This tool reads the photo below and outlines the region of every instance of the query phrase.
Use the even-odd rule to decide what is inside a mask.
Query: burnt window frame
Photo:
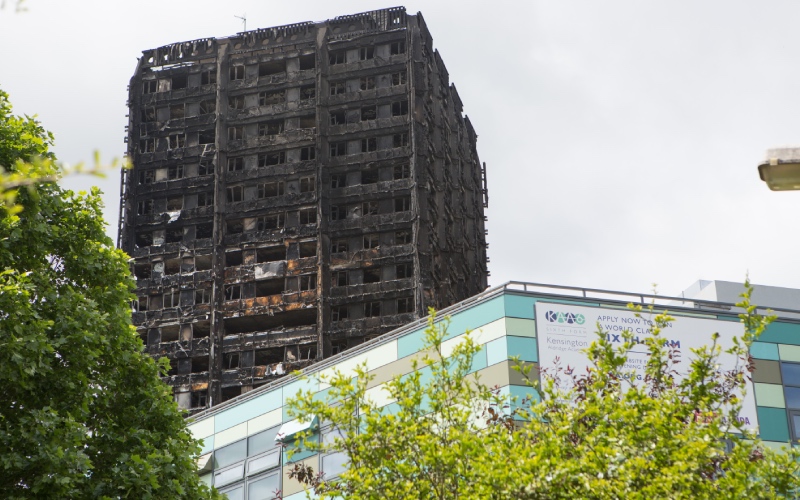
[[[409,136],[408,132],[400,132],[402,133],[393,134],[392,138],[393,142],[393,148],[405,147],[409,146]]]
[[[406,179],[411,177],[411,172],[410,163],[402,163],[393,167],[393,179],[396,180]]]
[[[271,137],[279,135],[284,133],[285,129],[285,120],[280,119],[278,120],[272,120],[264,122],[258,123],[258,137]]]
[[[331,253],[345,253],[349,252],[349,240],[346,238],[335,238],[331,240]]]
[[[195,290],[194,297],[194,301],[195,305],[204,304],[210,304],[212,296],[212,288],[199,288]]]
[[[298,290],[302,292],[305,291],[313,291],[317,290],[317,274],[307,274],[305,275],[300,275],[298,278]]]
[[[363,308],[364,318],[378,317],[382,316],[381,315],[381,301],[370,301],[364,303]]]
[[[258,156],[258,167],[261,168],[285,164],[286,162],[286,151],[275,151],[277,152],[265,153],[260,153]]]
[[[336,82],[329,82],[329,95],[332,96],[339,95],[347,93],[346,81],[340,81]]]
[[[336,189],[343,188],[347,186],[347,173],[340,173],[338,174],[331,174],[331,189]]]
[[[259,106],[265,106],[286,103],[286,89],[281,90],[267,91],[261,91],[258,96],[259,100]],[[280,96],[276,99],[275,96]],[[274,101],[276,102],[269,102]]]
[[[224,287],[224,300],[226,301],[241,300],[242,296],[242,284],[231,284]]]
[[[235,96],[230,96],[228,100],[228,105],[229,109],[236,110],[241,110],[245,109],[245,96],[241,95]]]
[[[317,212],[316,208],[306,208],[298,210],[298,217],[300,225],[309,225],[317,223]]]
[[[232,141],[243,140],[245,139],[245,127],[241,125],[236,125],[234,126],[229,126],[227,135],[228,141]]]
[[[157,145],[156,138],[152,137],[145,137],[140,139],[140,145],[139,149],[140,153],[151,153],[156,151]]]
[[[375,46],[368,46],[366,47],[359,47],[359,60],[362,61],[370,60],[375,58]]]
[[[316,192],[316,176],[308,176],[306,177],[301,177],[299,180],[299,187],[300,193]]]
[[[237,185],[233,186],[226,186],[226,201],[229,203],[235,203],[240,202],[244,200],[244,185]]]
[[[227,172],[234,172],[243,171],[244,167],[244,158],[240,156],[241,157],[227,157]]]
[[[201,100],[199,104],[199,109],[198,113],[202,116],[202,115],[213,114],[216,112],[216,101],[212,100]]]
[[[168,175],[167,176],[168,180],[178,180],[184,178],[185,174],[184,165],[181,163],[169,166],[167,170]]]
[[[208,145],[214,145],[216,141],[216,132],[215,128],[210,130],[200,130],[198,133],[198,144],[203,146]]]
[[[155,170],[144,170],[139,172],[139,184],[141,185],[150,184],[155,182]]]
[[[337,110],[333,110],[329,112],[329,122],[331,126],[343,125],[347,123],[347,119],[346,110],[339,109]]]
[[[392,109],[391,109],[393,117],[406,116],[409,114],[409,104],[408,100],[401,100],[392,102]]]
[[[398,72],[391,74],[391,86],[398,86],[407,84],[407,74],[406,69]]]
[[[347,141],[338,141],[334,142],[329,142],[329,156],[334,157],[347,156]]]
[[[300,87],[299,91],[300,93],[300,101],[316,101],[316,85],[305,85]]]
[[[406,263],[395,264],[395,279],[404,279],[413,278],[414,274],[414,270],[413,263],[405,262]]]
[[[331,210],[330,221],[346,220],[348,211],[346,205],[331,205]]]
[[[186,133],[177,133],[175,134],[170,134],[167,138],[167,142],[168,150],[180,149],[185,147],[186,139]]]
[[[373,104],[372,105],[368,105],[360,107],[360,121],[364,122],[365,121],[370,121],[377,120],[378,116],[378,109],[377,105]]]
[[[285,185],[284,181],[272,181],[268,182],[257,183],[257,198],[262,199],[274,197],[281,196],[285,194]]]
[[[312,161],[316,160],[316,146],[307,146],[301,148],[300,153],[300,161]]]
[[[148,106],[141,109],[140,120],[143,123],[152,123],[157,121],[157,116],[156,107]]]
[[[412,297],[404,297],[396,299],[396,310],[397,314],[406,314],[415,312],[415,305],[414,301]]]
[[[362,284],[368,284],[379,283],[383,281],[382,276],[382,270],[380,266],[372,266],[363,268],[363,275]]]
[[[151,80],[142,80],[142,95],[157,93],[158,86],[158,82],[155,78]]]
[[[349,307],[346,305],[341,305],[337,306],[331,306],[331,321],[335,322],[344,320],[349,319]]]
[[[363,249],[376,249],[380,247],[380,238],[378,234],[367,234],[363,236]]]
[[[137,216],[143,216],[150,215],[154,213],[154,201],[151,197],[150,199],[140,200],[137,203]]]
[[[399,197],[394,199],[394,213],[399,213],[411,211],[411,196],[405,196]]]
[[[245,79],[245,73],[246,73],[244,64],[231,64],[229,72],[229,79],[232,81],[240,81]]]
[[[360,78],[359,83],[359,87],[361,91],[372,90],[376,88],[376,82],[374,76],[366,76]]]
[[[331,66],[343,64],[347,63],[346,50],[335,50],[328,52],[329,60],[329,65]]]
[[[389,55],[398,55],[406,53],[406,44],[405,40],[398,40],[389,44],[390,48]]]
[[[205,207],[213,205],[213,192],[209,191],[206,191],[197,193],[197,208]]]
[[[217,83],[217,73],[216,69],[206,70],[201,72],[201,85],[211,85]]]
[[[350,282],[350,275],[349,271],[345,270],[340,270],[338,271],[332,271],[331,287],[332,286],[338,287],[343,286],[349,286]]]
[[[363,153],[374,152],[378,150],[378,142],[376,137],[372,137],[361,139],[361,152]]]
[[[286,220],[285,213],[281,212],[278,212],[257,217],[256,224],[256,231],[266,231],[284,229]]]
[[[361,216],[370,216],[379,214],[379,204],[377,200],[368,200],[362,202],[361,207]]]

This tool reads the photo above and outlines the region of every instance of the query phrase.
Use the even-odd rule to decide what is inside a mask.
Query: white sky
[[[422,12],[476,130],[481,160],[488,163],[490,285],[516,280],[648,293],[656,282],[660,293],[675,295],[700,278],[741,281],[747,272],[755,283],[800,288],[799,232],[795,221],[800,205],[800,193],[771,193],[759,179],[756,168],[767,148],[800,143],[800,44],[797,36],[800,2],[579,0],[473,2],[473,0],[406,2],[408,13]],[[232,35],[243,27],[235,17],[246,13],[248,29],[328,18],[396,5],[365,1],[136,0],[26,0],[27,13],[0,10],[0,88],[8,92],[18,114],[37,114],[46,128],[56,133],[56,154],[65,162],[89,161],[97,148],[105,159],[122,156],[128,83],[142,50],[184,40]],[[64,183],[78,190],[98,183],[103,189],[110,235],[116,240],[119,176],[113,172],[106,180],[77,176]]]

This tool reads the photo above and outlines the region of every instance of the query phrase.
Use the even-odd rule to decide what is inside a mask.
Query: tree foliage
[[[6,93],[0,91],[0,162],[4,197],[0,202],[0,430],[0,490],[4,498],[203,498],[212,494],[197,479],[193,455],[200,452],[166,386],[159,378],[160,365],[142,352],[142,344],[129,319],[133,285],[126,257],[105,234],[98,189],[78,194],[63,190],[52,180],[59,172],[49,148],[53,139],[34,118],[14,116]]]
[[[325,380],[331,386],[325,399],[305,392],[289,403],[296,416],[314,415],[339,431],[339,438],[321,443],[309,437],[303,446],[313,450],[346,453],[350,465],[333,481],[308,468],[298,465],[292,473],[314,488],[323,498],[370,499],[425,498],[570,499],[643,498],[771,498],[797,495],[798,454],[795,450],[777,451],[765,446],[735,419],[741,404],[738,398],[753,367],[747,350],[771,319],[757,316],[749,300],[749,286],[740,305],[746,312],[740,316],[745,331],[726,352],[741,359],[737,369],[723,372],[716,363],[722,352],[715,335],[713,344],[682,358],[674,347],[665,346],[661,331],[673,319],[665,313],[656,316],[653,335],[644,342],[650,354],[644,384],[632,385],[625,376],[626,353],[635,345],[631,332],[625,332],[625,343],[614,347],[599,326],[597,338],[587,350],[592,366],[584,374],[572,374],[558,366],[542,368],[542,384],[530,375],[530,366],[516,365],[530,380],[531,398],[513,402],[469,373],[478,348],[469,336],[451,352],[442,352],[448,321],[436,322],[432,314],[425,336],[429,348],[416,372],[386,382],[386,390],[397,405],[391,412],[372,401],[367,390],[370,376],[362,365],[355,378],[340,373]],[[683,377],[677,377],[679,363],[688,364]]]

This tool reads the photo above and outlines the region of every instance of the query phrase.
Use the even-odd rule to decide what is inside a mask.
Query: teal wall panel
[[[310,391],[313,393],[319,392],[319,381],[312,377],[310,378],[297,380],[283,387],[283,397],[282,401],[283,409],[283,423],[296,418],[289,415],[287,401],[291,398],[296,398],[298,391]]]
[[[451,317],[451,320],[445,340],[462,334],[467,330],[473,330],[503,317],[504,313],[503,302],[503,297],[499,296],[466,310],[459,312]]]
[[[508,350],[506,337],[502,337],[486,343],[484,347],[485,347],[487,358],[487,366],[491,366],[498,363],[508,360]]]
[[[226,410],[215,416],[215,433],[219,432],[278,408],[282,405],[282,391],[280,387],[274,390],[263,394],[249,401],[233,406]]]
[[[401,409],[398,403],[394,402],[396,403],[391,403],[379,409],[379,410],[382,415],[397,414],[400,410]]]
[[[771,441],[787,442],[790,440],[786,410],[778,408],[773,408],[757,407],[757,412],[759,423],[759,434],[761,439]]]
[[[307,448],[303,448],[301,440],[299,438],[292,441],[286,442],[283,451],[283,464],[285,465],[297,462],[318,454],[317,453],[309,450]],[[315,431],[313,434],[306,438],[306,443],[319,443],[319,434]]]
[[[525,386],[511,385],[507,387],[509,399],[511,402],[511,408],[514,410],[529,410],[532,404],[534,404],[540,400],[538,393],[531,387]],[[521,419],[523,417],[516,417]]]
[[[504,295],[505,309],[505,315],[508,317],[527,319],[534,319],[534,305],[536,301],[535,297],[530,297],[507,294]]]
[[[210,452],[214,450],[214,435],[212,435],[207,437],[200,440],[201,447],[200,456]]]
[[[533,338],[509,336],[507,337],[508,353],[509,357],[519,357],[520,361],[538,362],[537,339]]]
[[[537,300],[543,300],[547,302],[563,304],[571,304],[583,306],[597,307],[600,303],[586,301],[557,299],[551,298],[533,297],[510,294],[504,295],[505,311],[505,316],[513,318],[531,319],[535,319],[535,315],[534,306]]]
[[[754,357],[752,358],[771,360],[779,360],[778,348],[777,344],[764,342],[753,342],[750,349],[750,354]]]
[[[403,336],[397,340],[398,359],[417,353],[423,349],[424,341],[424,332],[425,328],[421,328]]]
[[[453,315],[448,328],[448,332],[444,340],[463,334],[467,330],[473,330],[492,322],[502,317],[504,313],[503,296],[499,296]],[[397,342],[398,359],[414,354],[422,350],[424,346],[424,327],[399,338]]]
[[[476,353],[471,366],[470,373],[472,373],[487,367],[487,351],[485,345],[482,345],[479,351]]]
[[[800,324],[788,323],[776,321],[769,325],[759,339],[762,342],[769,342],[796,345],[800,345]]]

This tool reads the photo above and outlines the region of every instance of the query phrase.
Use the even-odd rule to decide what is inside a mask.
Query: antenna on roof
[[[246,13],[241,16],[238,16],[234,15],[235,18],[242,20],[243,24],[243,31],[247,31],[246,28]]]

